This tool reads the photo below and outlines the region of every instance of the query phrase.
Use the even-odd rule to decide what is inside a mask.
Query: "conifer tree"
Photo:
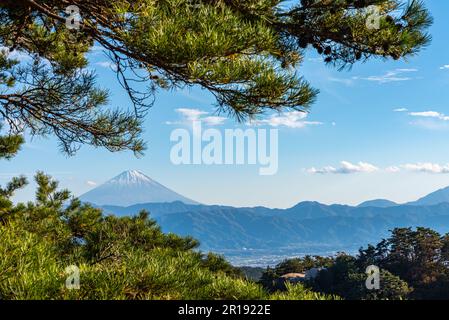
[[[152,104],[156,89],[198,86],[215,95],[218,110],[231,114],[240,120],[256,116],[268,110],[292,110],[307,111],[318,92],[300,75],[299,65],[307,48],[315,50],[322,56],[325,63],[340,68],[349,67],[358,61],[365,61],[371,58],[400,59],[415,54],[429,42],[426,30],[432,20],[421,1],[381,0],[302,0],[296,2],[276,0],[3,0],[0,5],[0,46],[10,52],[15,51],[26,55],[33,61],[26,63],[15,61],[6,51],[0,55],[0,120],[7,123],[11,135],[18,135],[28,130],[33,134],[42,135],[53,134],[60,140],[63,152],[72,154],[84,143],[115,151],[129,149],[139,153],[145,148],[140,136],[142,118]],[[113,111],[105,109],[108,93],[96,86],[94,74],[86,69],[88,62],[85,55],[95,46],[101,47],[111,59],[119,81],[128,93],[134,108],[128,111]],[[10,156],[17,152],[20,138],[9,138],[0,139],[0,156]]]

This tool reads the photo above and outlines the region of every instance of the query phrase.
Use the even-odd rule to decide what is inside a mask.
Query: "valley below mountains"
[[[102,206],[106,213],[121,215],[133,215],[142,210],[148,210],[162,227],[163,231],[192,236],[201,241],[201,249],[224,253],[231,261],[247,265],[250,260],[254,263],[263,259],[264,264],[272,260],[278,262],[280,256],[314,254],[325,255],[343,251],[351,253],[370,243],[377,243],[383,238],[388,236],[389,231],[397,227],[429,227],[443,234],[449,232],[449,203],[427,206],[415,206],[407,205],[384,208],[372,207],[354,207],[339,205],[325,205],[314,202],[303,202],[289,209],[247,208],[239,208],[223,206],[187,205],[180,202],[156,204],[158,203],[141,204],[128,207]]]
[[[87,201],[81,196],[84,201],[89,202],[102,208],[106,214],[112,214],[121,216],[138,214],[142,210],[149,211],[151,215],[161,226],[163,231],[194,237],[201,242],[201,250],[218,252],[223,254],[236,265],[256,265],[263,266],[276,263],[289,256],[312,254],[323,255],[331,255],[341,251],[352,253],[362,246],[378,242],[389,234],[389,230],[399,227],[426,227],[431,228],[443,234],[449,232],[449,203],[445,200],[449,190],[443,189],[412,203],[399,205],[387,200],[377,200],[364,203],[358,206],[336,205],[326,205],[316,202],[302,202],[288,209],[272,209],[263,207],[241,208],[226,206],[197,204],[191,200],[186,203],[180,200],[172,201],[140,203],[128,206],[121,206]],[[122,196],[126,195],[126,188],[120,190]]]

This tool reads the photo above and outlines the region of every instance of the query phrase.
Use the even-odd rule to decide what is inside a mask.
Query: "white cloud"
[[[366,173],[370,173],[378,171],[380,169],[370,163],[360,162],[357,164],[353,164],[347,161],[342,161],[340,167],[336,168],[331,166],[329,166],[319,169],[313,168],[306,170],[310,173],[315,174],[345,174]]]
[[[225,117],[213,116],[210,116],[200,119],[208,125],[212,126],[216,126],[221,125],[225,122],[226,118]]]
[[[415,126],[423,128],[429,130],[445,130],[449,129],[449,116],[443,113],[436,111],[428,110],[430,111],[408,112],[407,113],[408,116],[414,118],[414,119],[409,122],[409,124]]]
[[[413,73],[418,71],[418,69],[410,68],[403,68],[401,69],[397,69],[389,71],[382,75],[374,75],[365,77],[359,76],[354,76],[350,78],[346,79],[338,78],[328,78],[329,82],[330,81],[336,82],[344,84],[348,86],[353,85],[355,81],[360,80],[374,82],[378,82],[379,84],[383,84],[393,82],[409,81],[415,79],[414,77],[406,76],[405,74]]]
[[[394,71],[402,73],[409,72],[418,72],[418,69],[414,68],[402,68],[397,69]]]
[[[218,116],[206,116],[210,113],[198,109],[188,108],[179,108],[174,110],[183,117],[183,121],[179,122],[180,121],[174,122],[166,122],[166,124],[183,124],[192,122],[196,121],[200,121],[210,126],[216,126],[224,124],[227,118]]]
[[[449,65],[445,65],[443,66],[442,66],[438,69],[443,70],[448,70],[449,69]]]
[[[449,173],[449,164],[443,165],[431,163],[418,163],[416,164],[407,164],[400,166],[404,169],[408,171],[417,172],[427,173],[438,174],[445,174]]]
[[[89,181],[91,180],[87,181],[86,180],[86,184],[91,187],[93,187],[97,186],[97,183],[93,181]]]
[[[449,116],[446,116],[446,115],[439,112],[433,111],[426,111],[422,112],[410,112],[409,115],[415,117],[433,118],[445,121],[449,121]]]
[[[377,82],[381,84],[393,82],[408,81],[415,79],[413,77],[402,75],[405,73],[411,73],[416,72],[419,70],[417,69],[394,69],[396,70],[389,71],[382,75],[376,75],[365,77],[354,77],[357,79],[368,81]]]
[[[384,170],[388,173],[397,173],[401,171],[401,168],[397,166],[392,166],[388,167]]]
[[[202,115],[205,115],[209,113],[198,109],[180,108],[178,109],[175,110],[175,111],[181,114],[186,120],[193,121],[199,120]]]
[[[381,169],[372,164],[363,162],[359,162],[358,164],[353,164],[346,161],[342,161],[340,167],[327,166],[319,169],[313,167],[307,170],[308,173],[315,174],[344,174],[367,173],[379,172],[392,173],[392,174],[402,172],[402,171],[409,172],[421,173],[438,174],[449,174],[449,164],[439,164],[427,162],[413,163],[391,166]]]
[[[397,108],[392,111],[396,112],[406,112],[409,110],[406,108]]]
[[[301,128],[311,125],[322,125],[322,122],[310,121],[305,120],[308,114],[304,112],[298,111],[290,111],[292,112],[287,112],[280,114],[271,115],[266,119],[254,120],[249,123],[249,125],[267,125],[273,127]]]

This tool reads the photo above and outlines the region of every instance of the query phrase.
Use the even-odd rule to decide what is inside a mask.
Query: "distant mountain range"
[[[408,206],[400,205],[386,208],[368,207],[354,207],[338,205],[329,206],[314,202],[303,202],[289,209],[247,208],[239,208],[223,206],[187,205],[181,202],[157,204],[141,204],[128,207],[102,206],[106,213],[121,215],[133,215],[144,209],[150,212],[153,218],[157,220],[165,232],[172,232],[183,235],[190,235],[200,240],[204,249],[221,251],[226,250],[265,250],[270,249],[274,251],[289,248],[297,250],[305,250],[316,247],[322,247],[328,250],[342,250],[348,248],[356,249],[360,246],[370,243],[376,243],[388,235],[389,230],[398,227],[413,227],[420,226],[429,227],[443,233],[449,232],[449,202],[431,206]]]
[[[180,201],[189,204],[198,204],[198,203],[179,194],[169,189],[147,176],[141,172],[134,170],[130,170],[122,173],[103,184],[84,194],[79,197],[82,201],[92,203],[98,205],[110,205],[127,206],[140,203],[171,202]]]
[[[444,203],[449,203],[449,187],[448,187],[441,189],[434,192],[424,197],[423,197],[416,201],[407,203],[410,205],[417,205],[419,206],[432,205]]]
[[[372,200],[364,202],[358,205],[358,207],[374,207],[385,208],[395,206],[399,205],[398,204],[392,201],[383,199],[375,199],[377,200]]]
[[[440,190],[416,201],[405,204],[399,204],[383,199],[365,202],[356,207],[343,205],[326,205],[316,202],[302,202],[289,209],[271,209],[263,207],[245,208],[237,208],[229,206],[201,205],[174,192],[152,180],[140,172],[131,171],[122,174],[103,185],[82,196],[81,199],[101,206],[107,214],[124,215],[135,215],[141,210],[148,210],[162,227],[163,231],[192,236],[201,242],[203,250],[211,250],[224,253],[231,252],[246,256],[254,252],[263,252],[268,255],[282,252],[287,255],[291,252],[307,254],[321,254],[322,252],[353,251],[370,243],[377,243],[389,234],[389,230],[398,227],[415,227],[420,226],[432,228],[441,233],[449,233],[449,188]]]
[[[402,205],[423,206],[435,205],[443,203],[449,203],[449,187],[441,189],[427,195],[415,201],[409,202]],[[357,207],[384,207],[382,208],[396,206],[401,205],[396,203],[389,200],[381,199],[374,200],[368,201],[362,203]]]

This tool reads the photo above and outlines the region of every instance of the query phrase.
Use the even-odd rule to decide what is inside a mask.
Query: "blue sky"
[[[351,71],[340,72],[325,66],[310,50],[298,71],[321,92],[308,117],[279,125],[279,172],[272,176],[260,176],[256,165],[231,166],[174,166],[170,160],[170,134],[174,127],[173,123],[182,121],[183,114],[176,109],[194,109],[209,113],[201,117],[214,116],[213,98],[206,92],[197,88],[179,91],[159,91],[155,104],[145,121],[144,137],[149,145],[144,157],[136,158],[130,152],[110,153],[104,150],[84,147],[72,158],[59,153],[55,138],[37,138],[28,142],[19,155],[11,161],[1,161],[0,184],[4,184],[14,175],[23,173],[31,177],[38,170],[43,170],[58,179],[62,187],[67,187],[77,196],[125,170],[137,169],[170,188],[188,197],[203,203],[248,206],[288,207],[306,199],[329,203],[357,204],[362,201],[377,198],[385,198],[400,202],[410,201],[449,184],[449,56],[448,51],[449,29],[446,24],[449,19],[449,2],[441,0],[427,0],[427,4],[435,20],[431,32],[433,39],[432,44],[417,56],[404,61],[391,61],[373,60],[363,64],[356,64]],[[99,52],[91,54],[91,64],[98,72],[98,83],[111,91],[111,107],[129,107],[130,103],[107,66],[107,58]],[[17,194],[16,200],[23,201],[33,198],[33,183],[27,188]],[[235,128],[235,122],[231,119],[225,119],[216,129]]]

